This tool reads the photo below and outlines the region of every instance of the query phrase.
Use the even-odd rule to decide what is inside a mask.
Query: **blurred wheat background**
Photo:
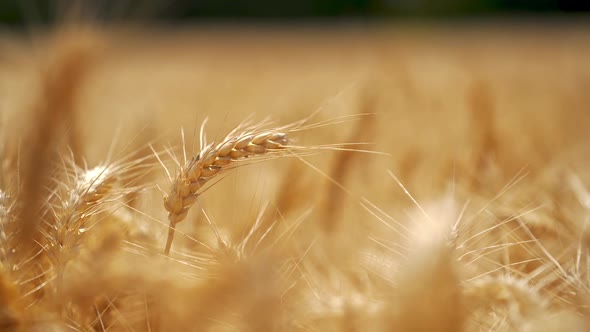
[[[5,27],[0,37],[0,215],[1,227],[0,329],[10,331],[358,331],[585,331],[589,328],[590,238],[586,225],[590,217],[590,94],[590,26],[580,20],[525,21],[365,22],[297,24],[258,23],[190,24],[114,24],[65,21],[50,28],[35,27],[32,34]],[[169,253],[164,249],[171,229],[175,232]],[[213,147],[198,145],[203,132]],[[172,206],[179,195],[182,209]],[[254,128],[241,125],[249,119]]]

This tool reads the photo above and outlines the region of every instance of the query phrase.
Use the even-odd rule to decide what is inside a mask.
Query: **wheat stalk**
[[[207,144],[203,129],[205,122],[201,128],[201,150],[195,157],[187,161],[180,168],[172,182],[169,191],[163,195],[164,207],[168,212],[169,230],[165,248],[165,254],[169,253],[172,243],[176,224],[184,220],[190,208],[196,201],[204,185],[224,171],[235,167],[237,162],[253,157],[261,157],[286,150],[290,147],[287,135],[289,127],[270,129],[261,129],[262,125],[248,127],[244,125],[239,126],[218,142],[214,142]]]

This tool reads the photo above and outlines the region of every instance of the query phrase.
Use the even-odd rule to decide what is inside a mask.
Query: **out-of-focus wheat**
[[[30,331],[166,331],[170,330],[261,331],[389,331],[445,330],[450,331],[586,331],[590,312],[589,186],[587,149],[577,147],[588,141],[588,94],[583,90],[589,73],[583,52],[588,48],[587,38],[572,34],[555,49],[551,35],[518,44],[519,37],[469,38],[456,31],[435,42],[428,36],[369,38],[333,33],[326,39],[312,35],[250,36],[244,33],[244,45],[221,33],[212,42],[209,33],[199,44],[190,39],[169,39],[173,31],[150,35],[149,44],[127,42],[135,37],[112,34],[104,45],[80,29],[69,29],[49,38],[47,57],[21,67],[0,62],[0,92],[2,112],[0,158],[0,329]],[[207,140],[202,127],[200,151],[182,155],[175,173],[162,180],[149,148],[166,142],[167,129],[178,135],[180,125],[195,123],[193,116],[210,117],[214,135],[218,124],[236,129],[218,139]],[[234,125],[239,120],[272,108],[272,117],[289,123],[335,94],[317,113],[319,123],[274,127],[270,123]],[[354,149],[367,140],[377,144],[371,150],[385,152],[388,157],[369,159]],[[290,166],[286,157],[264,167],[229,171],[258,161],[306,154]],[[178,226],[198,199],[202,199],[197,221]],[[13,127],[25,108],[32,111],[24,131]],[[186,148],[183,132],[181,141],[174,137],[168,153],[175,160],[175,147]],[[43,73],[27,76],[32,64],[42,64]],[[163,254],[160,227],[169,226]],[[163,199],[156,184],[169,180]],[[316,146],[309,142],[344,142],[348,144]],[[115,158],[111,152],[119,148],[117,141],[127,146]],[[342,87],[359,79],[367,86]],[[174,254],[169,255],[174,233],[177,237]],[[390,38],[400,41],[403,47],[389,46]],[[228,49],[241,52],[235,61]],[[350,128],[343,122],[359,120]],[[114,127],[122,129],[112,138]]]

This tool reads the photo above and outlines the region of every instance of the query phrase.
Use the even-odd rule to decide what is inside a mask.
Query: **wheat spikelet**
[[[237,162],[244,160],[250,157],[262,157],[276,152],[285,151],[289,148],[289,141],[287,137],[287,127],[275,129],[261,129],[260,125],[245,128],[241,126],[235,129],[223,139],[216,143],[206,143],[202,126],[201,131],[201,150],[197,156],[187,161],[177,173],[168,192],[163,196],[164,206],[167,211],[170,224],[168,237],[164,253],[169,253],[173,238],[174,226],[185,219],[190,208],[196,201],[200,193],[199,192],[207,182],[224,171],[235,167]]]
[[[116,230],[121,238],[121,224],[110,215],[122,204],[121,200],[131,191],[136,191],[142,187],[134,186],[133,179],[141,175],[140,169],[153,166],[145,162],[145,158],[101,164],[91,168],[78,166],[73,158],[64,161],[65,169],[54,177],[55,188],[46,199],[45,208],[42,215],[42,222],[39,226],[39,231],[42,236],[39,245],[42,250],[37,254],[41,263],[36,274],[21,282],[21,286],[27,291],[24,296],[30,301],[37,301],[41,303],[51,303],[62,319],[80,322],[85,319],[79,315],[91,317],[93,313],[81,314],[87,311],[85,306],[91,298],[80,295],[85,301],[77,299],[66,293],[72,278],[79,277],[89,250],[96,245],[103,248],[100,256],[94,252],[92,263],[98,264],[97,257],[108,257],[106,248],[114,241],[109,239],[110,234]],[[119,188],[121,181],[126,181],[127,187]]]
[[[98,166],[75,174],[73,186],[65,193],[65,197],[59,197],[60,205],[56,210],[55,223],[51,227],[54,231],[54,235],[49,237],[57,245],[61,247],[68,247],[73,244],[70,236],[74,235],[74,237],[86,231],[86,222],[96,213],[98,208],[104,199],[111,191],[116,180],[113,170],[107,166]]]
[[[103,219],[96,218],[104,212],[111,213],[117,206],[116,202],[130,192],[138,190],[138,188],[130,185],[125,188],[118,188],[119,181],[126,179],[132,184],[132,179],[138,176],[140,168],[150,166],[141,164],[146,160],[142,159],[120,162],[115,162],[104,164],[91,168],[83,168],[76,165],[75,159],[71,158],[66,163],[65,175],[67,179],[63,180],[57,174],[53,181],[57,184],[57,188],[52,191],[46,200],[46,204],[42,219],[43,223],[39,228],[45,242],[40,242],[55,262],[63,262],[64,258],[58,256],[76,251],[82,235],[90,230]]]
[[[76,161],[72,158],[66,171],[67,180],[63,181],[59,179],[54,180],[66,190],[62,191],[55,190],[47,200],[48,204],[46,214],[46,227],[43,231],[46,239],[53,245],[58,245],[62,247],[68,247],[75,244],[75,238],[91,229],[94,224],[89,224],[89,220],[104,211],[112,212],[113,206],[107,204],[117,202],[130,193],[138,191],[140,187],[133,185],[143,174],[142,169],[151,167],[151,163],[146,163],[147,157],[135,159],[131,156],[128,161],[113,162],[99,165],[91,168],[82,168],[76,165]],[[125,182],[126,187],[120,187],[120,182]]]

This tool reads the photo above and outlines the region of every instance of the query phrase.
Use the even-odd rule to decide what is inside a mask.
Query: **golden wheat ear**
[[[68,248],[76,243],[78,236],[90,230],[98,221],[91,222],[92,218],[105,212],[110,213],[119,206],[123,204],[122,199],[130,193],[141,189],[137,182],[153,166],[148,161],[148,157],[136,159],[132,156],[120,161],[101,164],[94,167],[79,167],[74,158],[64,161],[66,180],[54,179],[63,190],[55,190],[48,199],[49,204],[45,227],[42,231],[51,246],[58,246],[62,248]],[[125,187],[121,187],[121,183],[125,183]]]
[[[452,225],[456,217],[456,210],[455,201],[448,196],[423,208],[416,203],[418,208],[415,212],[416,217],[409,229],[410,236],[408,240],[406,260],[403,264],[398,276],[398,288],[395,294],[398,301],[394,315],[393,325],[401,331],[463,331],[465,320],[463,298],[461,288],[461,279],[460,268],[457,264],[452,241],[453,235]]]
[[[169,254],[172,243],[176,224],[184,220],[189,210],[202,192],[203,187],[211,180],[225,171],[238,167],[240,162],[260,160],[295,150],[297,148],[290,145],[288,134],[293,128],[286,127],[276,128],[266,128],[262,125],[248,126],[244,125],[237,127],[221,140],[216,142],[207,143],[204,131],[204,123],[201,129],[201,151],[194,157],[185,161],[171,181],[170,189],[163,195],[164,207],[168,212],[169,230],[164,253]]]

